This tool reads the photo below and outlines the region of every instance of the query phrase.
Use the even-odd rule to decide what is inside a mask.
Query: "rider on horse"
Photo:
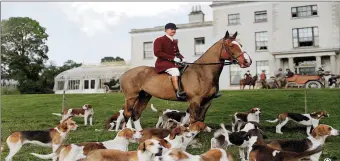
[[[252,80],[252,76],[249,70],[247,70],[247,71],[244,75],[244,79],[246,80],[246,84],[250,84],[250,83]]]
[[[185,62],[186,62],[184,58],[180,53],[179,49],[178,48],[178,41],[173,39],[173,37],[176,33],[176,29],[178,29],[175,24],[171,23],[169,23],[165,25],[165,30],[166,34],[164,36],[157,38],[154,42],[154,54],[157,58],[155,65],[155,67],[158,73],[166,72],[167,73],[172,76],[171,77],[172,83],[175,89],[177,98],[181,98],[185,97],[186,94],[182,89],[180,85],[180,80],[179,78],[180,74],[179,67],[178,63]]]

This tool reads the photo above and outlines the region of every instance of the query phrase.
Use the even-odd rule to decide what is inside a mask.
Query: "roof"
[[[109,79],[115,77],[115,78],[119,77],[126,71],[130,69],[130,66],[125,64],[125,65],[120,64],[122,63],[119,63],[115,64],[111,64],[91,65],[83,65],[79,67],[70,69],[59,74],[54,78],[57,80],[62,80],[66,79],[70,80],[75,79],[79,80],[84,79]]]
[[[239,4],[246,3],[250,3],[255,1],[213,1],[213,3],[209,6],[213,8],[213,7],[224,6]]]
[[[209,26],[213,26],[213,22],[211,21],[207,21],[203,22],[198,22],[182,24],[178,24],[176,25],[179,29],[180,31],[180,29],[191,28],[196,28]],[[130,34],[137,33],[153,32],[160,31],[164,31],[164,26],[157,26],[152,28],[136,29],[131,29]]]

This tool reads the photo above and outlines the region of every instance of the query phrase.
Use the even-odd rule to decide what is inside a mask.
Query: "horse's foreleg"
[[[130,117],[132,116],[133,108],[137,100],[138,96],[135,97],[129,98],[128,97],[125,101],[124,108],[123,116],[124,115],[125,122],[127,123]]]
[[[132,114],[132,118],[134,122],[135,128],[135,129],[139,131],[142,130],[141,124],[140,122],[140,118],[148,103],[152,96],[148,94],[144,93],[145,94],[140,94],[140,95],[137,102],[134,107],[134,109]]]
[[[202,103],[200,109],[201,107],[200,120],[198,121],[204,122],[207,111],[211,105],[212,101],[213,100],[208,100],[210,101],[204,101],[206,102]]]
[[[201,111],[200,106],[200,101],[199,101],[200,99],[195,100],[197,101],[191,100],[193,101],[190,101],[189,109],[190,117],[190,122],[192,123],[196,121],[199,121],[200,119],[199,114],[200,116]]]

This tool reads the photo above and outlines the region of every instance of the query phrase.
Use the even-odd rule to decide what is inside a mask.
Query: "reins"
[[[230,60],[226,62],[224,59],[224,62],[212,63],[196,63],[180,62],[175,62],[176,64],[181,65],[183,66],[192,64],[195,65],[221,65],[221,64],[225,66],[228,65],[237,64],[237,60],[236,59],[240,56],[244,54],[243,52],[242,54],[240,54],[237,58],[233,58],[230,62]],[[226,50],[224,51],[230,53],[229,49],[226,47],[224,43],[223,44],[222,42],[221,54],[223,49]],[[221,40],[224,42],[224,38]]]
[[[221,64],[225,66],[227,65],[236,64],[236,62],[234,61],[230,62],[232,61],[227,61],[229,62],[225,62],[213,63],[195,63],[181,62],[176,62],[177,64],[182,65],[191,65],[189,64],[198,65],[221,65]]]

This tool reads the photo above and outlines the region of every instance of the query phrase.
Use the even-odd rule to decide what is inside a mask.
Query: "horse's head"
[[[252,63],[252,61],[251,59],[245,50],[243,49],[241,44],[235,40],[237,36],[237,32],[236,32],[231,36],[230,37],[228,30],[222,40],[222,45],[224,49],[221,50],[223,50],[221,56],[222,59],[231,61],[236,60],[238,64],[239,64],[241,68],[245,68],[249,67]]]

